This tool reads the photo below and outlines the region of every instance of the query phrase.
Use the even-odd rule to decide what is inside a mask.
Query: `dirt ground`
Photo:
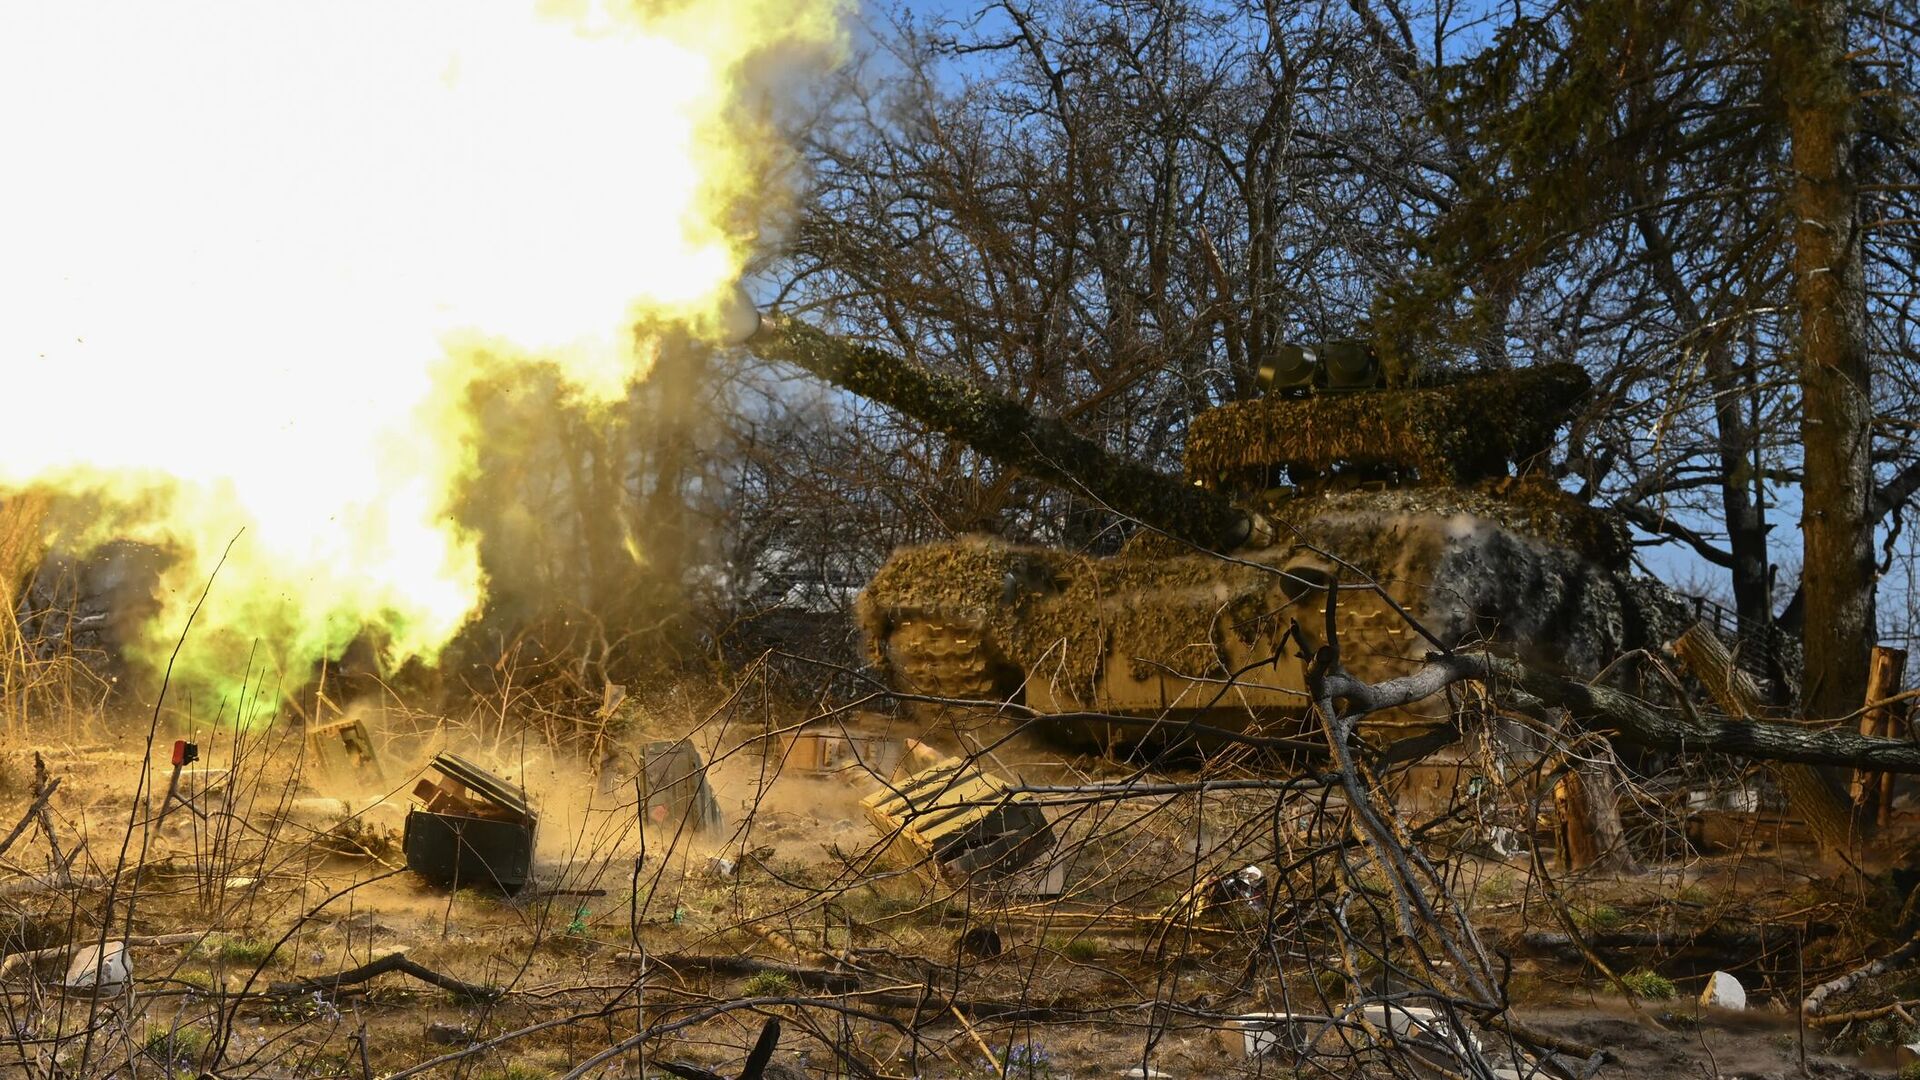
[[[695,1062],[733,1076],[767,1016],[783,1021],[782,1061],[823,1076],[1121,1076],[1141,1066],[1171,1077],[1422,1071],[1379,1053],[1302,1066],[1278,1056],[1248,1058],[1235,1015],[1321,1009],[1342,991],[1326,974],[1247,977],[1263,947],[1256,923],[1165,918],[1201,865],[1275,856],[1236,827],[1231,811],[1167,797],[1052,809],[1058,834],[1089,837],[1060,897],[954,892],[894,866],[859,802],[882,782],[856,766],[816,775],[794,768],[768,727],[693,715],[643,717],[599,760],[546,750],[538,740],[379,719],[380,772],[327,770],[308,760],[295,725],[202,738],[203,762],[183,775],[185,799],[155,824],[168,781],[164,737],[149,752],[144,729],[18,742],[0,754],[0,829],[33,802],[35,750],[60,786],[49,802],[54,843],[74,858],[64,874],[37,825],[4,853],[10,953],[51,952],[7,967],[2,995],[17,1045],[0,1059],[26,1075],[236,1076],[468,1076],[520,1080],[566,1075],[662,1075],[660,1061]],[[1893,1075],[1910,1032],[1897,1016],[1837,1028],[1802,1026],[1790,1007],[1802,983],[1851,958],[1844,891],[1787,859],[1701,858],[1603,879],[1540,882],[1529,856],[1460,855],[1455,883],[1486,941],[1505,955],[1514,1016],[1533,1030],[1610,1054],[1598,1075],[1630,1078],[1791,1076],[1817,1076]],[[540,816],[536,879],[519,896],[434,888],[406,869],[399,842],[413,782],[434,751],[452,747],[527,789]],[[726,823],[711,833],[635,825],[635,751],[648,739],[692,730]],[[997,771],[1040,787],[1138,778],[1129,767],[994,734],[861,717],[864,734],[920,737],[940,752],[981,750]],[[131,938],[133,982],[101,997],[62,987],[64,942]],[[1542,903],[1550,885],[1616,975],[1664,972],[1674,997],[1628,999],[1564,940]],[[1691,1002],[1712,969],[1735,970],[1753,999],[1746,1012],[1703,1010]],[[324,980],[398,954],[415,967],[336,985]],[[997,955],[970,955],[961,938],[984,928],[997,935]],[[653,1032],[643,1049],[596,1057],[642,1029]],[[1633,934],[1665,936],[1670,946],[1636,951]],[[1865,993],[1913,997],[1896,978]],[[1494,1044],[1488,1057],[1515,1066],[1513,1047]]]

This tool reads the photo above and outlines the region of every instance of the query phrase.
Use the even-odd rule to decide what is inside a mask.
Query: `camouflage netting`
[[[1547,481],[1530,478],[1501,478],[1464,487],[1433,486],[1382,490],[1311,493],[1275,500],[1261,508],[1286,535],[1289,528],[1299,529],[1307,539],[1313,535],[1315,521],[1330,515],[1361,513],[1454,517],[1464,515],[1490,522],[1551,547],[1566,547],[1604,568],[1625,569],[1631,552],[1630,534],[1619,516],[1588,505]]]
[[[1503,474],[1508,462],[1524,462],[1549,448],[1554,432],[1591,385],[1585,373],[1573,364],[1553,364],[1466,376],[1445,385],[1400,390],[1322,394],[1304,398],[1266,398],[1229,403],[1193,418],[1183,459],[1188,478],[1235,490],[1265,489],[1275,466],[1300,466],[1323,472],[1345,464],[1410,469],[1426,482],[1445,482]]]
[[[884,669],[890,664],[884,645],[893,627],[905,619],[930,616],[978,628],[996,657],[1083,695],[1100,678],[1107,655],[1148,658],[1186,676],[1217,676],[1222,673],[1218,655],[1228,633],[1250,642],[1264,628],[1276,579],[1271,572],[1200,556],[1169,560],[1088,557],[1060,550],[1010,545],[981,537],[959,541],[898,550],[861,594],[856,609],[873,663]],[[1135,674],[1144,677],[1152,664],[1137,660]]]
[[[894,671],[886,643],[897,625],[916,620],[944,625],[996,662],[1056,685],[1094,706],[1104,665],[1122,658],[1143,678],[1157,665],[1187,676],[1220,676],[1220,651],[1235,634],[1242,643],[1274,639],[1284,618],[1281,577],[1265,567],[1237,564],[1188,549],[1178,553],[1141,544],[1106,560],[977,538],[897,551],[862,594],[858,611],[873,662],[903,687],[917,684],[913,672]],[[1659,645],[1687,625],[1686,606],[1666,589],[1509,523],[1510,517],[1562,512],[1564,507],[1528,511],[1479,491],[1399,491],[1336,494],[1300,501],[1296,540],[1337,555],[1379,582],[1444,642],[1494,638],[1529,662],[1572,673],[1593,674],[1626,649]],[[1283,544],[1251,556],[1270,568],[1320,560],[1312,550],[1288,545]],[[1373,645],[1352,640],[1352,655],[1365,655]],[[1387,674],[1362,668],[1354,672],[1370,679]]]

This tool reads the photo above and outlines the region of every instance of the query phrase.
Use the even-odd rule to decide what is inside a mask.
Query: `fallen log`
[[[787,977],[797,984],[843,993],[856,990],[862,985],[857,975],[771,962],[740,955],[722,955],[624,952],[613,955],[615,963],[657,965],[669,970],[688,969],[723,975],[748,976],[759,974],[774,974]]]
[[[1332,697],[1347,701],[1347,715],[1356,716],[1418,702],[1458,682],[1475,680],[1531,700],[1532,705],[1565,708],[1575,724],[1587,730],[1609,734],[1641,747],[1687,753],[1713,753],[1762,761],[1841,766],[1907,774],[1920,773],[1920,743],[1860,735],[1850,730],[1819,729],[1758,719],[1736,721],[1710,714],[1663,710],[1633,694],[1533,669],[1511,658],[1476,652],[1433,654],[1410,675],[1370,684],[1342,672],[1332,672],[1325,678]]]
[[[1704,623],[1696,623],[1672,642],[1669,646],[1731,719],[1751,722],[1763,716],[1759,688],[1747,674],[1740,670],[1716,633]],[[1779,764],[1772,770],[1793,808],[1825,851],[1844,851],[1853,846],[1856,839],[1850,808],[1836,784],[1823,772],[1805,765]]]

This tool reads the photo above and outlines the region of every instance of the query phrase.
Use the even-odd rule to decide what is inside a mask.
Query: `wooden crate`
[[[864,799],[862,805],[875,828],[889,840],[888,858],[897,865],[913,868],[935,883],[963,887],[972,882],[993,882],[1014,875],[1049,852],[1055,844],[1050,824],[1040,807],[1009,789],[1008,785],[960,759],[948,758]]]
[[[907,757],[906,740],[895,737],[856,734],[836,731],[800,731],[784,739],[782,750],[782,768],[820,775],[839,774],[849,778],[872,776],[888,778],[895,774]]]

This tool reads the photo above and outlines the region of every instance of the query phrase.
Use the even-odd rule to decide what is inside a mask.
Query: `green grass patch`
[[[220,940],[215,947],[214,954],[216,959],[232,965],[259,966],[265,964],[274,954],[275,947],[274,943],[252,938],[228,937]]]
[[[197,1064],[211,1041],[210,1033],[201,1027],[184,1026],[176,1028],[149,1028],[142,1049],[145,1055],[170,1070],[174,1067]]]
[[[1517,883],[1513,874],[1499,871],[1480,882],[1478,891],[1481,898],[1490,903],[1504,903],[1514,898],[1517,892]]]
[[[1636,996],[1654,1000],[1669,1000],[1677,996],[1677,988],[1673,981],[1654,972],[1639,968],[1621,977],[1621,982]]]
[[[1674,897],[1676,901],[1686,904],[1704,907],[1711,906],[1714,900],[1714,894],[1699,885],[1689,884],[1678,890]]]
[[[746,980],[744,987],[748,995],[756,997],[774,997],[787,995],[793,988],[793,980],[787,975],[780,972],[765,971],[754,974]]]
[[[1084,936],[1068,938],[1050,938],[1047,942],[1047,947],[1071,960],[1079,962],[1089,962],[1098,958],[1101,952],[1100,944],[1097,940]]]
[[[1616,928],[1626,922],[1626,915],[1616,907],[1603,903],[1584,909],[1575,909],[1572,914],[1575,924],[1584,931],[1608,930]]]

